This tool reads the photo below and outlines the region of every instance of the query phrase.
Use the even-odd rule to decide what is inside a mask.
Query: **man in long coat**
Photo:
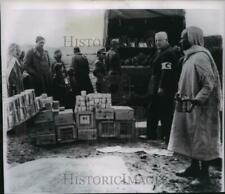
[[[97,51],[97,58],[98,58],[95,62],[95,68],[93,72],[93,75],[97,78],[96,85],[96,91],[99,93],[103,93],[104,89],[104,77],[106,73],[105,62],[104,63],[105,54],[105,50],[103,49],[101,49]]]
[[[221,89],[218,71],[213,59],[209,51],[203,47],[204,43],[203,34],[202,30],[196,27],[189,27],[182,32],[181,39],[181,44],[185,54],[183,65],[178,87],[178,93],[180,97],[189,97],[195,106],[191,113],[180,112],[176,108],[174,115],[168,149],[169,150],[188,156],[192,159],[191,166],[186,169],[185,171],[177,173],[178,176],[187,177],[195,177],[198,182],[202,180],[203,177],[207,178],[209,175],[208,161],[221,157],[220,152],[221,145],[220,140],[220,119],[219,115],[221,96]]]
[[[162,134],[165,139],[165,143],[168,144],[173,115],[174,109],[174,96],[176,92],[177,88],[178,76],[178,69],[177,67],[178,59],[176,51],[170,45],[168,41],[168,37],[166,32],[159,32],[155,34],[155,39],[157,50],[158,50],[153,60],[151,65],[152,71],[148,88],[148,93],[150,96],[148,108],[147,123],[147,135],[149,139],[157,139],[157,131],[158,121],[160,120],[162,124],[163,134]]]
[[[36,41],[36,46],[28,51],[24,62],[24,68],[30,76],[30,82],[31,87],[35,89],[35,93],[37,96],[43,93],[48,93],[46,94],[51,95],[52,91],[52,78],[50,61],[48,53],[44,48],[45,40],[42,36],[37,36]]]
[[[114,94],[118,92],[121,79],[121,62],[119,52],[118,52],[120,44],[118,39],[112,39],[110,43],[110,48],[107,52],[105,58],[106,73],[108,82],[108,86],[107,86],[109,91],[112,95],[113,101],[114,97]]]
[[[71,69],[73,69],[75,77],[76,80],[80,91],[84,90],[88,92],[86,93],[93,93],[93,88],[89,75],[89,64],[87,59],[86,56],[81,53],[79,47],[75,47],[74,50],[74,55],[72,59]]]

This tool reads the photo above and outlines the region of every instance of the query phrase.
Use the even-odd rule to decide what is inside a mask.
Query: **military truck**
[[[120,45],[119,52],[121,59],[122,74],[120,82],[120,88],[116,94],[112,94],[112,99],[115,104],[128,104],[134,106],[146,106],[141,102],[136,102],[134,101],[129,104],[129,97],[132,92],[143,96],[146,92],[149,80],[149,76],[150,70],[149,63],[155,51],[154,42],[154,34],[159,31],[167,31],[170,43],[173,47],[179,43],[180,35],[185,26],[185,11],[181,9],[168,9],[164,10],[160,9],[148,10],[130,10],[122,9],[120,10],[107,10],[105,14],[105,30],[104,34],[105,40],[105,46],[108,50],[110,46],[110,40],[115,39],[119,39]]]
[[[155,51],[154,42],[154,34],[159,31],[167,31],[169,41],[172,47],[178,45],[182,30],[186,27],[185,10],[181,9],[150,9],[146,10],[142,9],[121,9],[119,10],[107,10],[105,14],[105,32],[104,30],[105,46],[108,50],[110,45],[110,40],[115,39],[119,39],[120,45],[119,53],[121,58],[122,72],[120,83],[120,88],[116,94],[112,94],[113,101],[117,104],[126,104],[138,107],[145,107],[144,102],[136,102],[134,101],[129,104],[128,100],[131,92],[142,95],[146,93],[149,80],[150,66],[149,62],[152,58]],[[209,37],[205,37],[205,45],[211,52],[217,65],[219,71],[222,79],[222,36],[211,36]]]

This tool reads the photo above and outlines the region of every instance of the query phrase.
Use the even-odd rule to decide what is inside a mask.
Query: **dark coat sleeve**
[[[171,95],[176,91],[177,85],[178,67],[177,68],[178,60],[176,56],[172,51],[168,51],[161,59],[160,65],[161,63],[160,69],[161,67],[161,72],[159,82],[159,87],[157,88],[162,88],[167,94],[171,94]]]
[[[32,49],[28,51],[25,57],[24,64],[24,68],[29,74],[34,75],[35,75],[36,71],[34,66],[33,63],[33,51]]]

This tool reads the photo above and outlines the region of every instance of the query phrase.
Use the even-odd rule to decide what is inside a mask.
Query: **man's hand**
[[[174,97],[175,100],[177,101],[181,101],[181,97],[179,93],[176,93]]]
[[[158,94],[159,96],[163,96],[164,94],[164,90],[161,88],[158,89]]]
[[[194,105],[198,105],[196,106],[201,105],[200,101],[196,99],[193,99],[192,101],[191,99],[191,103]]]

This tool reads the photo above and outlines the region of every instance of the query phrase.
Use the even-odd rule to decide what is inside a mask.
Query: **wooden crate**
[[[59,111],[57,115],[56,113],[54,120],[55,120],[55,124],[58,125],[70,125],[74,123],[73,113],[72,109],[67,109],[63,111]]]
[[[57,137],[57,142],[62,143],[72,142],[76,141],[77,137],[77,130],[75,126],[75,124],[71,125],[67,125],[59,126],[56,127]]]
[[[113,110],[114,108],[115,114],[115,120],[133,120],[134,118],[134,109],[130,107],[126,106],[112,106]]]
[[[123,120],[119,121],[116,121],[116,127],[118,131],[119,135],[119,138],[122,139],[130,139],[134,140],[136,139],[136,135],[135,120]]]
[[[40,112],[35,116],[34,120],[34,124],[45,123],[54,121],[53,120],[53,112],[50,110],[45,110]]]
[[[40,135],[36,136],[36,145],[52,145],[56,144],[56,135],[54,134],[43,134],[45,135]]]
[[[91,129],[96,128],[96,123],[94,115],[95,114],[91,111],[79,111],[81,112],[77,112],[76,115],[76,124],[78,129]]]
[[[34,125],[33,130],[37,135],[46,134],[55,134],[55,127],[54,122],[47,122],[45,123],[39,123]]]
[[[118,131],[116,127],[116,124],[114,120],[106,120],[102,121],[99,121],[97,125],[98,125],[98,136],[102,138],[114,137],[118,137]]]
[[[93,129],[78,129],[78,140],[96,140],[97,138],[97,129],[95,128],[91,128]]]
[[[108,108],[106,109],[96,109],[95,114],[96,121],[97,120],[113,120],[114,118],[114,110],[112,108]]]

